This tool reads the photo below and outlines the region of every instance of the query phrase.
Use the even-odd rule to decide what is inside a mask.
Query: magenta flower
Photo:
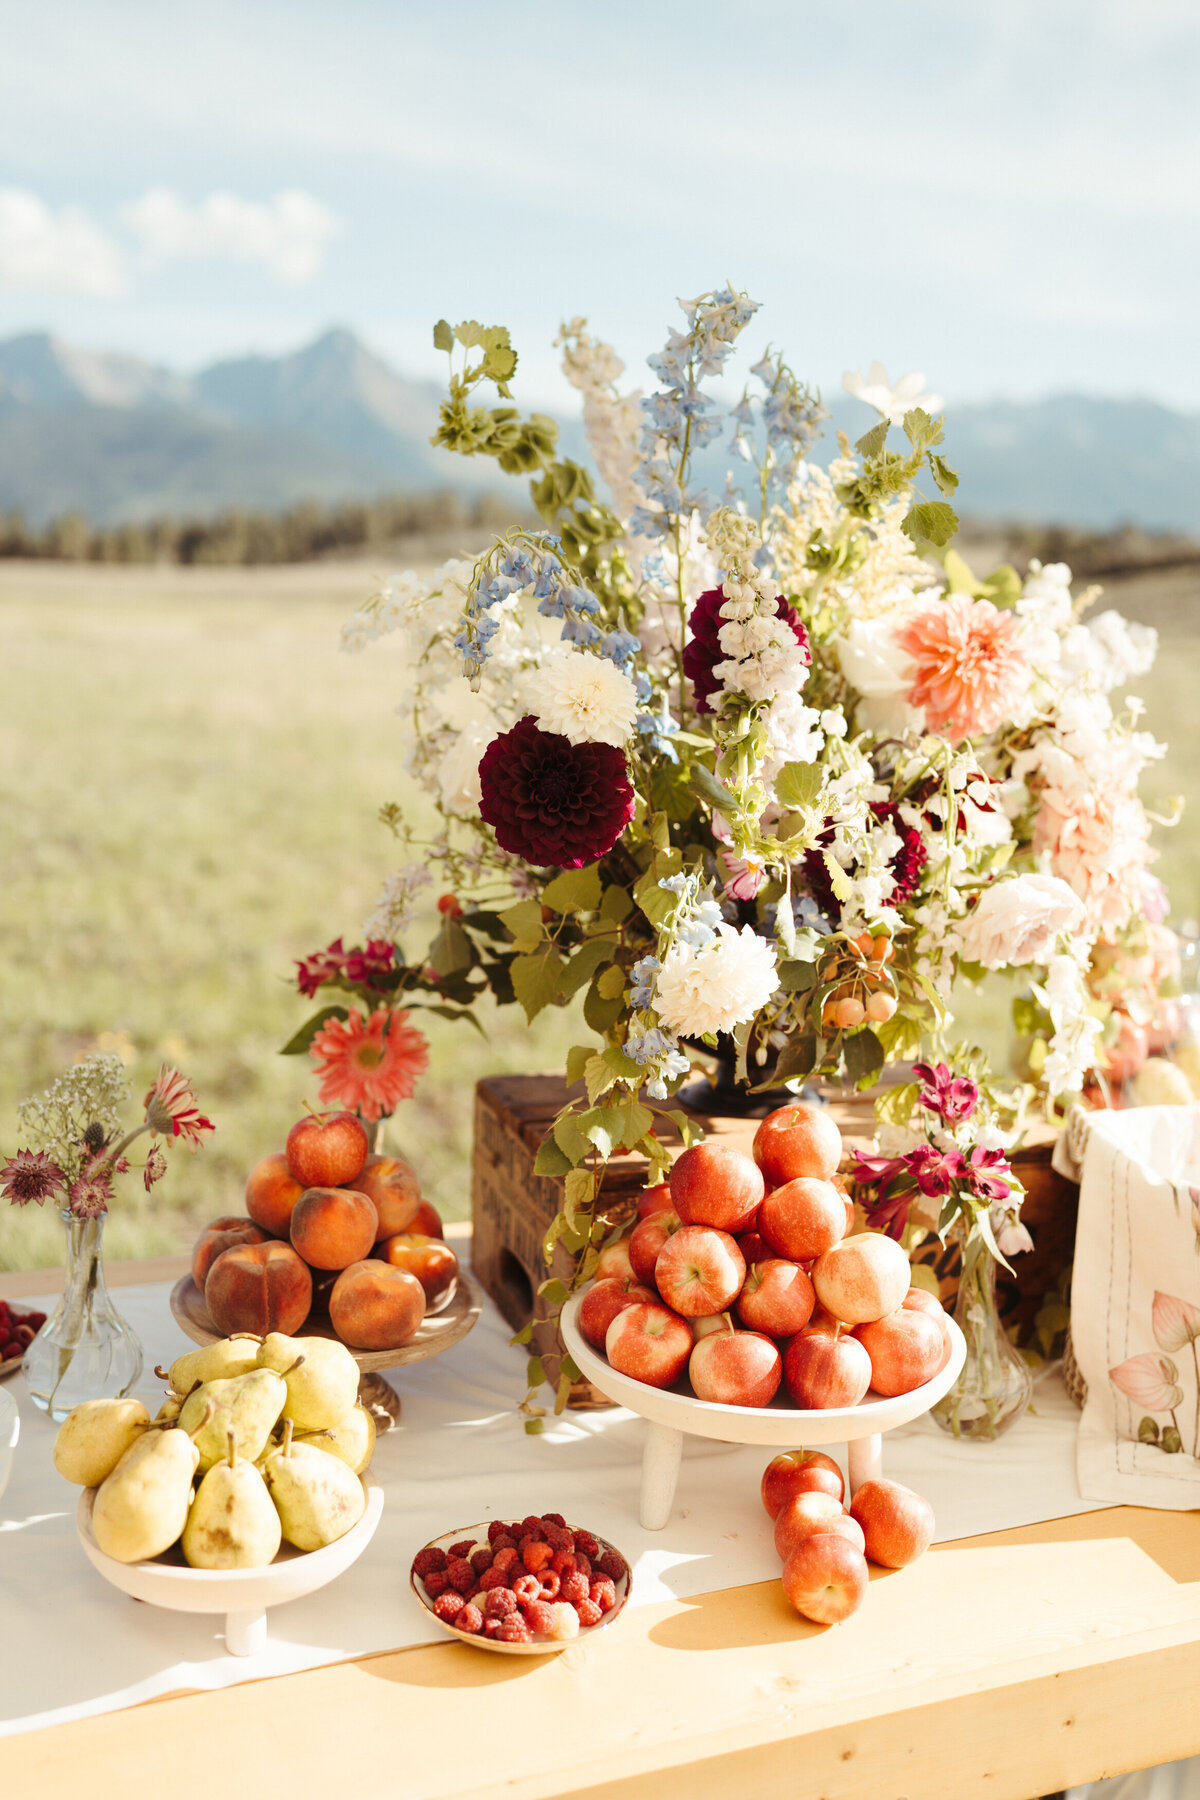
[[[1178,1368],[1170,1357],[1151,1352],[1135,1356],[1109,1371],[1109,1378],[1120,1391],[1151,1412],[1172,1412],[1183,1401],[1183,1390],[1178,1384]]]
[[[943,1197],[948,1193],[956,1180],[963,1178],[965,1171],[961,1153],[956,1150],[944,1153],[932,1145],[923,1145],[908,1153],[906,1160],[921,1192],[928,1197]]]
[[[692,607],[688,622],[692,636],[683,653],[683,670],[693,687],[693,698],[698,713],[709,714],[715,711],[710,698],[721,691],[721,684],[713,673],[717,665],[729,660],[718,636],[722,625],[721,608],[728,598],[721,588],[714,588],[700,595]],[[775,615],[787,622],[807,661],[811,662],[808,637],[802,622],[783,597],[777,597]]]
[[[566,736],[542,731],[529,715],[491,742],[480,761],[481,817],[493,827],[499,847],[538,867],[577,868],[599,861],[619,838],[634,813],[635,798],[623,752],[611,745],[589,742],[572,744]]]
[[[920,1083],[919,1101],[922,1107],[937,1114],[948,1124],[956,1124],[971,1118],[979,1099],[978,1085],[968,1077],[953,1075],[945,1062],[935,1065],[920,1063],[914,1065],[914,1072]]]
[[[961,1175],[975,1195],[989,1201],[1006,1200],[1010,1195],[1016,1179],[1003,1151],[997,1149],[989,1150],[976,1144],[964,1161]]]
[[[370,940],[365,948],[354,949],[347,953],[345,961],[345,975],[351,982],[383,992],[391,990],[392,984],[388,979],[395,967],[395,946],[388,940]]]
[[[154,1184],[167,1173],[167,1158],[162,1146],[156,1142],[151,1147],[144,1164],[143,1179],[145,1190],[150,1192]]]
[[[347,956],[339,936],[324,950],[296,962],[298,989],[303,996],[311,998],[316,995],[321,986],[342,976],[346,969]]]
[[[16,1206],[34,1202],[40,1206],[48,1199],[67,1190],[67,1181],[62,1169],[43,1151],[18,1151],[0,1167],[0,1198],[6,1199]]]

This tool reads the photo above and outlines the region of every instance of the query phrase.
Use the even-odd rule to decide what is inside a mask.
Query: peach
[[[427,1315],[443,1310],[453,1298],[457,1287],[459,1268],[458,1259],[452,1248],[442,1239],[414,1232],[394,1235],[377,1242],[377,1254],[391,1266],[408,1270],[420,1281],[425,1293]]]
[[[847,1618],[861,1605],[869,1584],[869,1570],[864,1556],[843,1536],[830,1532],[814,1532],[800,1540],[784,1565],[782,1583],[785,1597],[798,1613],[815,1623],[832,1624]]]
[[[593,1275],[595,1279],[639,1280],[631,1262],[630,1249],[630,1234],[624,1234],[601,1249]]]
[[[818,1299],[837,1319],[851,1325],[876,1320],[899,1308],[910,1286],[910,1271],[907,1257],[898,1243],[880,1232],[864,1232],[847,1237],[822,1254],[811,1272]]]
[[[767,1336],[756,1332],[736,1331],[727,1325],[725,1329],[705,1334],[696,1343],[689,1360],[688,1371],[693,1390],[699,1400],[743,1407],[764,1407],[773,1399],[782,1379],[782,1359],[777,1348]]]
[[[768,1187],[780,1186],[800,1177],[829,1180],[838,1167],[842,1153],[842,1140],[837,1126],[825,1109],[797,1102],[777,1109],[765,1117],[757,1128],[752,1148],[753,1157],[762,1171]]]
[[[876,1321],[857,1326],[853,1334],[867,1350],[872,1370],[871,1388],[880,1396],[890,1397],[910,1392],[932,1379],[949,1360],[951,1340],[942,1323],[919,1312],[902,1308]]]
[[[238,1216],[225,1216],[212,1221],[204,1228],[194,1247],[192,1257],[192,1278],[198,1288],[203,1292],[208,1273],[212,1263],[219,1254],[237,1244],[255,1244],[265,1242],[267,1235],[253,1220]]]
[[[628,1281],[608,1278],[594,1283],[586,1292],[580,1304],[578,1319],[580,1331],[594,1348],[603,1351],[609,1325],[617,1314],[626,1307],[643,1302],[658,1303],[658,1294],[650,1288]]]
[[[760,1485],[762,1503],[769,1517],[774,1520],[786,1502],[801,1492],[819,1491],[831,1494],[840,1502],[844,1499],[845,1484],[839,1465],[825,1453],[800,1449],[778,1454],[766,1467]]]
[[[844,1195],[827,1180],[799,1176],[772,1191],[764,1200],[759,1210],[758,1228],[777,1256],[800,1262],[819,1257],[840,1241],[845,1234],[846,1214]]]
[[[366,1128],[355,1113],[342,1110],[324,1114],[308,1113],[293,1126],[286,1141],[285,1152],[289,1171],[304,1188],[342,1185],[353,1180],[363,1170],[370,1148]]]
[[[288,1238],[291,1213],[304,1188],[290,1173],[286,1157],[280,1152],[263,1158],[256,1164],[247,1181],[245,1200],[246,1210],[253,1222],[274,1237]]]
[[[654,1272],[658,1254],[669,1237],[682,1227],[682,1221],[674,1210],[668,1207],[641,1220],[635,1227],[628,1241],[632,1274],[638,1283],[654,1286]]]
[[[305,1322],[311,1308],[313,1282],[307,1265],[291,1246],[273,1239],[261,1243],[236,1245],[220,1253],[210,1267],[204,1289],[205,1301],[217,1331],[226,1336],[247,1331],[262,1336],[276,1331],[293,1336]]]
[[[425,1291],[418,1277],[407,1270],[373,1258],[354,1262],[342,1269],[329,1295],[329,1311],[332,1327],[345,1344],[355,1349],[376,1351],[396,1349],[412,1341],[426,1314]]]
[[[620,1311],[613,1319],[606,1335],[605,1351],[612,1368],[629,1377],[659,1388],[671,1387],[688,1365],[693,1346],[692,1333],[686,1321],[661,1304],[643,1302]]]
[[[784,1378],[789,1391],[799,1408],[820,1410],[855,1407],[869,1390],[872,1370],[868,1352],[854,1337],[817,1332],[802,1331],[787,1346],[784,1357]]]
[[[666,1304],[687,1318],[705,1316],[722,1312],[739,1293],[745,1279],[746,1267],[736,1241],[730,1234],[712,1227],[685,1225],[666,1240],[655,1262],[655,1285]]]
[[[366,1195],[350,1189],[334,1187],[315,1187],[306,1190],[293,1209],[290,1230],[291,1246],[311,1265],[324,1269],[343,1269],[368,1256],[376,1240],[378,1220],[375,1205]]]
[[[780,1258],[770,1258],[750,1265],[737,1301],[737,1309],[742,1322],[752,1330],[763,1332],[774,1338],[789,1338],[808,1324],[815,1304],[815,1293],[810,1278],[796,1263]]]
[[[424,1210],[433,1211],[422,1199],[418,1178],[409,1164],[398,1156],[372,1155],[367,1160],[360,1174],[347,1184],[373,1201],[379,1218],[378,1238],[383,1239],[400,1233],[417,1232],[432,1236],[442,1236],[439,1220],[435,1230],[417,1216]]]
[[[945,1310],[939,1298],[928,1290],[924,1288],[914,1286],[909,1288],[901,1304],[903,1309],[919,1312],[941,1321],[945,1319]]]
[[[935,1528],[934,1510],[927,1500],[902,1484],[880,1478],[863,1482],[854,1494],[850,1513],[864,1529],[867,1557],[887,1568],[902,1568],[919,1558],[931,1543]]]
[[[732,1146],[708,1138],[686,1149],[673,1164],[668,1180],[674,1209],[685,1224],[711,1226],[733,1234],[750,1228],[766,1189],[762,1174],[750,1156]]]

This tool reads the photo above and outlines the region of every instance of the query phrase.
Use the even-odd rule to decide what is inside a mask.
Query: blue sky
[[[521,397],[565,404],[551,343],[560,318],[582,312],[635,368],[677,319],[673,299],[730,279],[764,304],[754,331],[786,347],[797,370],[830,389],[847,366],[919,369],[950,400],[1034,396],[1067,388],[1200,407],[1194,319],[1200,278],[1200,15],[1190,0],[854,0],[741,0],[737,6],[685,0],[389,0],[212,0],[188,10],[135,0],[5,0],[0,78],[0,335],[45,326],[88,346],[122,349],[192,368],[223,354],[294,347],[331,322],[349,324],[409,373],[441,373],[428,333],[439,314],[508,323],[522,356]]]

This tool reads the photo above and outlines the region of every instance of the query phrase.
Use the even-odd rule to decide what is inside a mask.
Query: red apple
[[[762,1261],[771,1257],[775,1254],[757,1229],[736,1235],[738,1244],[748,1267],[755,1262]]]
[[[286,1159],[290,1175],[306,1189],[339,1187],[354,1180],[363,1171],[369,1151],[369,1142],[365,1126],[354,1113],[346,1110],[322,1114],[308,1113],[291,1128],[286,1141]]]
[[[774,1544],[780,1559],[785,1561],[802,1537],[832,1521],[845,1516],[842,1503],[831,1494],[817,1490],[811,1490],[795,1495],[784,1504],[774,1520]]]
[[[759,1210],[758,1228],[777,1256],[800,1262],[819,1257],[844,1237],[846,1216],[844,1197],[830,1182],[818,1178],[799,1177],[772,1191],[764,1200]]]
[[[688,1322],[691,1328],[694,1341],[698,1342],[703,1337],[717,1331],[726,1331],[730,1329],[731,1321],[727,1313],[689,1318]]]
[[[891,1397],[910,1392],[926,1383],[944,1367],[951,1353],[950,1339],[942,1323],[919,1312],[902,1308],[876,1321],[857,1326],[853,1334],[867,1350],[872,1370],[871,1388],[880,1396]]]
[[[765,1117],[759,1125],[753,1142],[752,1153],[769,1187],[782,1185],[798,1177],[808,1177],[829,1180],[837,1169],[842,1155],[841,1134],[828,1112],[821,1108],[795,1103],[777,1109]]]
[[[741,1150],[708,1138],[686,1149],[671,1167],[669,1182],[673,1207],[685,1224],[712,1226],[733,1234],[750,1228],[765,1191],[763,1176],[753,1160]]]
[[[638,1282],[653,1287],[655,1279],[654,1271],[658,1255],[668,1238],[682,1227],[682,1221],[672,1208],[649,1215],[636,1225],[629,1240],[629,1254],[633,1275]]]
[[[841,1503],[845,1490],[844,1479],[837,1463],[825,1453],[800,1449],[778,1454],[765,1468],[760,1488],[763,1507],[773,1521],[785,1503],[800,1493],[813,1491],[829,1493]]]
[[[902,1308],[925,1314],[940,1321],[945,1320],[945,1311],[939,1298],[928,1290],[920,1287],[911,1286],[901,1303]]]
[[[864,1347],[852,1336],[802,1331],[787,1346],[784,1357],[784,1379],[797,1407],[822,1410],[857,1406],[869,1389],[871,1377],[870,1357]]]
[[[935,1528],[935,1517],[930,1503],[914,1491],[900,1484],[881,1478],[863,1482],[854,1495],[850,1512],[864,1530],[867,1557],[884,1567],[901,1568],[918,1559],[931,1543]]]
[[[899,1308],[911,1284],[908,1259],[898,1243],[880,1232],[862,1232],[841,1240],[819,1258],[811,1274],[818,1299],[837,1319],[849,1324],[867,1323]]]
[[[637,1212],[639,1220],[661,1212],[672,1210],[672,1202],[668,1183],[662,1182],[643,1190],[637,1201]]]
[[[617,1313],[629,1306],[643,1302],[657,1303],[657,1294],[646,1287],[624,1280],[609,1278],[595,1282],[588,1290],[581,1301],[578,1316],[579,1327],[583,1335],[594,1348],[603,1351],[609,1325]]]
[[[865,1558],[848,1539],[834,1533],[812,1533],[798,1542],[784,1566],[782,1579],[784,1595],[796,1611],[814,1623],[831,1624],[848,1618],[861,1605],[869,1583],[869,1572]]]
[[[655,1266],[655,1284],[667,1305],[688,1319],[723,1312],[740,1292],[746,1273],[744,1260],[734,1238],[730,1234],[712,1227],[684,1225],[667,1239],[658,1255]]]
[[[735,1331],[727,1322],[725,1329],[706,1334],[696,1342],[689,1361],[689,1376],[695,1394],[700,1400],[748,1407],[764,1407],[773,1399],[782,1379],[782,1359],[777,1348],[768,1337],[756,1332]]]
[[[597,1280],[610,1279],[638,1281],[630,1259],[630,1237],[627,1233],[601,1249],[593,1276]]]
[[[605,1340],[606,1355],[611,1366],[620,1373],[655,1387],[670,1388],[686,1368],[693,1349],[692,1333],[686,1321],[666,1307],[654,1302],[641,1302],[620,1311],[611,1322]]]
[[[737,1302],[737,1309],[742,1322],[752,1330],[764,1332],[775,1338],[791,1337],[809,1322],[815,1303],[815,1293],[810,1279],[796,1263],[780,1258],[770,1258],[750,1265]]]

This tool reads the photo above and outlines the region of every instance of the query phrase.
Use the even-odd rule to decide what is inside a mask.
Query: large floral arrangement
[[[1087,983],[1097,945],[1127,953],[1166,910],[1137,779],[1161,748],[1139,727],[1139,703],[1113,699],[1152,663],[1155,634],[1075,596],[1063,564],[977,577],[949,545],[957,526],[939,404],[913,376],[892,390],[878,367],[846,384],[877,409],[878,423],[821,469],[809,456],[825,414],[818,397],[769,349],[737,396],[728,367],[757,305],[724,288],[683,303],[684,324],[649,361],[656,390],[623,393],[621,361],[577,319],[562,328],[563,367],[578,392],[605,501],[585,469],[557,457],[554,421],[511,404],[517,359],[504,329],[438,323],[434,342],[450,355],[450,382],[436,442],[525,476],[544,529],[511,530],[476,560],[451,560],[430,580],[400,575],[347,622],[346,649],[392,633],[403,639],[410,768],[441,814],[440,835],[421,843],[397,806],[384,810],[415,858],[391,880],[384,934],[395,945],[411,923],[411,897],[434,865],[454,897],[431,947],[410,963],[397,948],[394,980],[405,993],[465,1013],[484,989],[534,1015],[579,996],[594,1040],[571,1051],[566,1074],[583,1085],[543,1147],[538,1169],[566,1177],[566,1206],[551,1233],[574,1251],[594,1250],[596,1173],[613,1147],[637,1148],[659,1169],[667,1159],[655,1129],[698,1052],[731,1048],[740,1080],[761,1088],[820,1074],[867,1088],[890,1060],[947,1055],[954,981],[1019,971],[1029,1072],[1051,1103],[1075,1094],[1103,1055],[1106,1006]],[[887,1123],[917,1146],[920,1079],[889,1093]]]

